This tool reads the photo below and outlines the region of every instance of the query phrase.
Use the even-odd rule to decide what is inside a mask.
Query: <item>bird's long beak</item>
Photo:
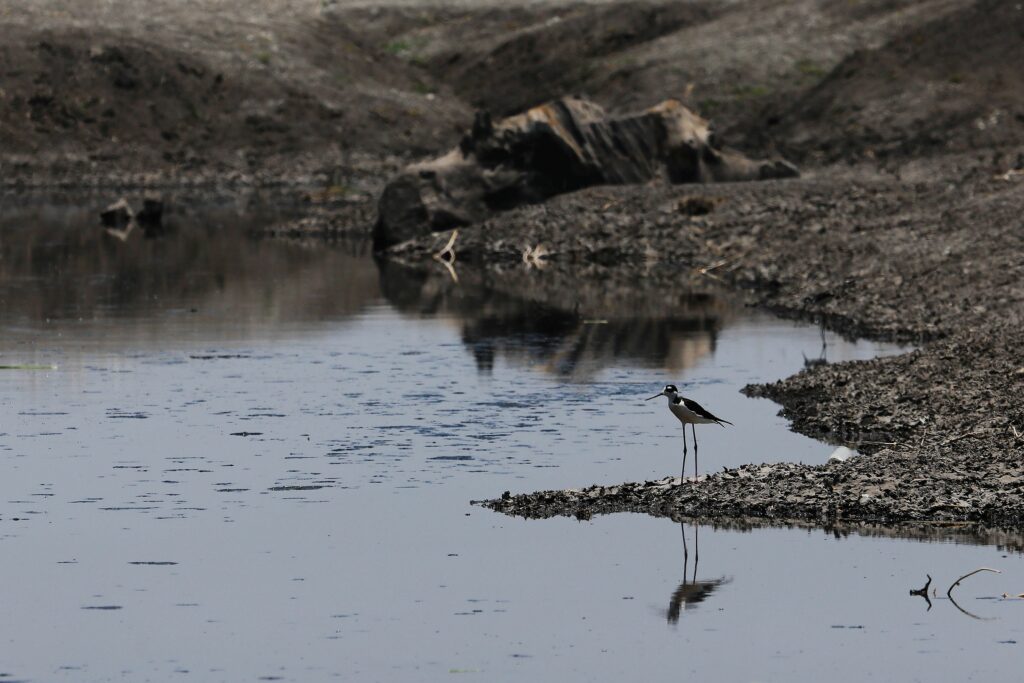
[[[648,401],[659,397],[664,395],[663,393],[659,393],[647,399],[644,400],[647,401]]]

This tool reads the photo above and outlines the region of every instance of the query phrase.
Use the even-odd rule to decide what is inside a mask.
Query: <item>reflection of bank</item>
[[[698,524],[693,524],[694,544],[694,559],[692,576],[688,574],[689,555],[685,527],[685,522],[680,522],[683,542],[684,562],[684,573],[683,580],[671,595],[666,615],[668,623],[677,624],[681,615],[685,610],[694,608],[699,604],[705,601],[721,586],[729,582],[729,578],[723,577],[707,580],[697,580],[697,574],[699,559],[699,528]]]
[[[635,365],[666,369],[673,375],[691,367],[714,352],[720,330],[734,317],[736,308],[730,301],[705,287],[689,289],[671,284],[671,274],[639,274],[627,268],[596,271],[553,264],[541,271],[511,265],[504,269],[482,269],[462,264],[457,284],[438,268],[420,268],[390,261],[381,263],[382,292],[391,305],[407,315],[443,316],[460,324],[463,343],[471,350],[481,374],[490,372],[497,357],[543,369],[552,374],[571,379],[583,379],[608,366],[625,361]]]
[[[23,339],[42,337],[83,340],[116,348],[182,341],[235,341],[271,337],[358,315],[384,298],[402,314],[441,318],[455,323],[480,372],[489,373],[497,359],[538,368],[568,379],[581,379],[615,363],[662,368],[675,375],[713,353],[720,329],[731,319],[735,308],[700,281],[689,287],[679,281],[680,269],[653,270],[628,264],[607,268],[551,262],[542,270],[517,263],[493,270],[459,262],[458,282],[436,262],[410,266],[387,260],[375,262],[366,243],[302,244],[252,238],[251,233],[288,210],[282,205],[205,205],[176,196],[169,199],[164,232],[149,236],[136,229],[114,237],[98,225],[95,197],[57,203],[38,202],[6,207],[0,214],[0,323],[23,331]]]
[[[138,228],[114,237],[97,223],[96,198],[85,198],[79,204],[6,207],[0,214],[0,324],[18,329],[23,336],[89,340],[97,344],[145,346],[176,340],[242,340],[271,336],[290,326],[308,326],[355,316],[379,301],[377,269],[370,255],[369,244],[306,245],[253,238],[253,230],[287,212],[279,207],[187,204],[183,198],[171,205],[164,232],[148,234]]]

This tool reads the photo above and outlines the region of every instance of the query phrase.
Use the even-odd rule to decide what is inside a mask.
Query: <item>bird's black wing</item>
[[[723,422],[727,424],[732,424],[732,423],[717,417],[712,414],[695,401],[683,397],[682,401],[685,407],[701,417],[719,422]]]

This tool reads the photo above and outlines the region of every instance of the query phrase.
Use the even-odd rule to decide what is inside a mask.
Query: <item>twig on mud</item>
[[[701,275],[704,275],[716,279],[720,279],[718,276],[711,272],[711,271],[719,268],[729,263],[730,259],[725,259],[711,265],[700,268],[697,272]]]
[[[952,600],[951,591],[963,580],[973,575],[985,571],[999,574],[1002,571],[985,567],[981,567],[962,576],[951,585],[947,591],[947,596]]]
[[[1019,432],[1015,426],[1011,424],[1011,430],[1012,430],[1015,437],[1015,438],[1019,439],[1023,437],[1024,437],[1024,433]]]
[[[989,430],[976,430],[976,431],[963,434],[952,437],[942,442],[939,446],[945,446],[951,443],[967,438],[981,435],[989,433]]]
[[[527,246],[524,250],[522,256],[523,263],[530,267],[534,267],[540,269],[546,265],[545,260],[549,253],[546,247],[542,244],[539,244],[534,247]]]

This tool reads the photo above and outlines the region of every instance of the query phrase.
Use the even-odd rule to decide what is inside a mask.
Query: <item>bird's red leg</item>
[[[695,424],[691,425],[693,432],[693,436],[695,444],[694,450],[695,452],[694,456],[695,468],[695,482],[698,477],[698,460],[697,451],[698,447],[697,444],[697,440],[695,428]],[[684,427],[684,434],[685,432],[685,425]]]

